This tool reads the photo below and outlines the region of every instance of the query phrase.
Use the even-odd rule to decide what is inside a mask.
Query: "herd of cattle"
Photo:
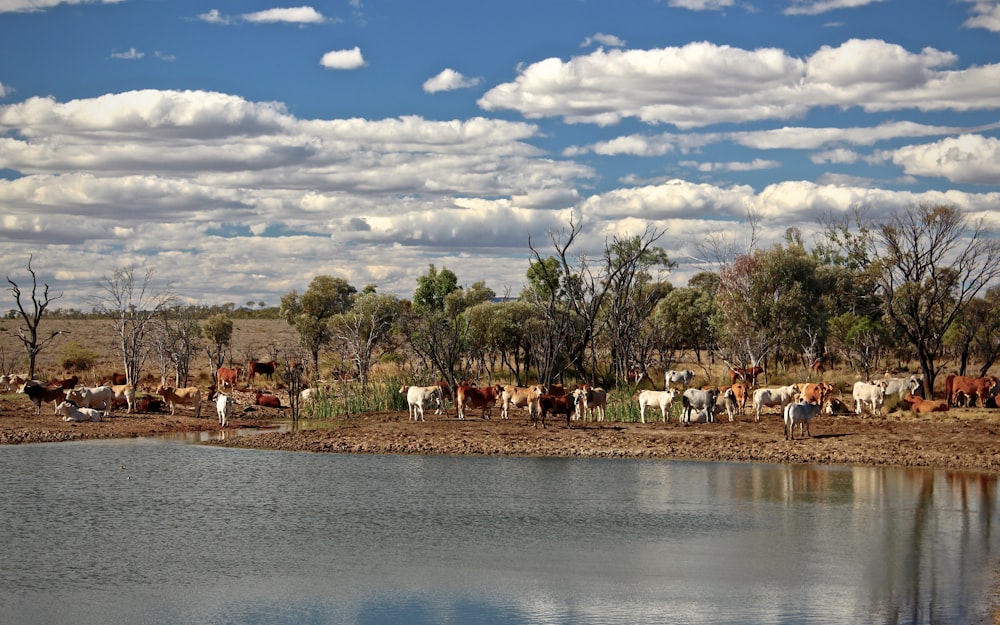
[[[647,409],[657,411],[665,423],[677,398],[681,404],[679,420],[682,424],[715,422],[717,416],[725,412],[731,422],[751,409],[755,422],[760,421],[764,408],[778,409],[783,416],[786,438],[794,438],[794,425],[808,433],[810,421],[819,414],[881,414],[886,398],[896,396],[917,413],[942,412],[956,406],[988,406],[1000,389],[1000,380],[993,376],[977,378],[951,375],[945,379],[945,400],[929,400],[922,397],[923,379],[918,375],[855,382],[851,394],[852,406],[839,397],[835,386],[827,382],[809,382],[773,387],[756,387],[763,368],[730,369],[730,385],[693,388],[694,370],[666,371],[664,378],[665,390],[643,390],[637,394],[640,421],[645,424]],[[406,396],[409,419],[423,421],[425,410],[433,406],[437,415],[447,411],[447,402],[454,402],[457,419],[464,419],[469,410],[480,410],[483,418],[490,419],[493,407],[500,406],[502,419],[509,419],[511,407],[526,410],[533,424],[544,426],[549,415],[564,415],[570,427],[573,420],[604,420],[609,395],[605,389],[585,384],[569,391],[560,384],[521,386],[495,384],[481,387],[469,381],[459,383],[453,396],[450,386],[442,381],[430,386],[403,386],[399,392]],[[56,412],[66,421],[99,421],[115,408],[125,407],[128,412],[157,412],[168,406],[172,415],[179,404],[193,408],[196,417],[200,416],[203,394],[197,386],[182,388],[160,385],[153,394],[137,399],[134,387],[116,373],[98,387],[79,386],[77,376],[44,383],[17,375],[0,375],[0,390],[15,387],[32,401],[38,415],[43,404],[52,401]],[[217,385],[209,388],[206,400],[215,402],[220,426],[228,426],[234,401],[226,391],[234,391],[244,369],[220,367],[216,373]],[[248,367],[246,378],[251,385],[256,375],[272,376],[276,362],[252,362]],[[281,408],[279,397],[254,389],[254,405]],[[305,389],[300,399],[307,404],[313,389]]]

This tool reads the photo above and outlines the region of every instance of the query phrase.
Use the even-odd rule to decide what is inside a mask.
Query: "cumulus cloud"
[[[668,6],[678,8],[682,8],[695,11],[712,10],[722,10],[736,5],[736,0],[668,0]]]
[[[1000,139],[979,135],[966,134],[923,145],[914,145],[880,153],[881,157],[901,167],[905,173],[916,176],[944,177],[953,183],[1000,184]]]
[[[919,109],[924,111],[993,109],[1000,94],[1000,64],[943,71],[958,60],[954,54],[928,47],[916,53],[883,41],[851,39],[837,46],[824,46],[803,60],[774,47],[749,50],[706,42],[649,50],[599,50],[566,61],[552,57],[523,67],[514,81],[497,85],[477,101],[484,110],[516,110],[530,119],[559,116],[569,123],[616,124],[628,116],[650,124],[669,123],[683,130],[718,123],[738,123],[799,117],[817,107],[857,107],[869,111]]]
[[[93,3],[112,4],[125,1],[123,0],[0,0],[0,13],[11,12],[33,12],[42,11],[63,4],[89,4]]]
[[[480,83],[480,79],[467,77],[460,73],[447,67],[436,75],[423,83],[423,90],[428,93],[435,93],[473,87]]]
[[[320,61],[321,65],[329,69],[346,70],[351,70],[363,67],[367,64],[362,55],[360,48],[357,46],[351,49],[337,50],[328,52],[323,55]]]
[[[995,0],[966,0],[974,5],[971,9],[972,15],[963,25],[970,28],[981,28],[996,32],[1000,32],[1000,3]]]
[[[622,47],[625,45],[625,41],[616,36],[598,32],[591,36],[586,37],[584,41],[580,44],[580,48],[589,47],[592,45],[598,45],[610,47]]]
[[[144,58],[144,53],[140,51],[133,47],[126,51],[122,52],[115,52],[111,53],[110,57],[116,59],[129,60],[138,60]]]
[[[275,23],[279,22],[303,24],[316,24],[324,22],[328,20],[322,14],[312,7],[306,6],[289,8],[275,8],[249,13],[243,14],[242,17],[245,21],[256,23]]]
[[[748,162],[708,162],[682,161],[678,163],[681,166],[693,168],[700,172],[728,172],[751,171],[781,167],[781,163],[777,161],[758,158]]]
[[[886,1],[884,0],[792,0],[792,4],[782,12],[786,14],[795,15],[814,15],[840,9],[845,9],[862,7],[871,4]]]

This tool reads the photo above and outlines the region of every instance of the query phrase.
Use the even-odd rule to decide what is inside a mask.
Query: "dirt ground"
[[[821,416],[812,421],[811,435],[786,441],[778,412],[766,413],[759,423],[748,414],[732,423],[726,419],[710,424],[588,422],[549,420],[545,428],[533,426],[524,411],[514,412],[510,420],[482,418],[478,414],[461,422],[452,416],[428,415],[426,422],[409,422],[406,412],[362,414],[335,420],[301,421],[293,432],[268,431],[268,426],[287,417],[284,410],[255,407],[238,397],[231,428],[260,430],[244,436],[230,437],[216,444],[239,447],[309,452],[646,458],[751,462],[897,466],[969,470],[1000,474],[1000,410],[956,409],[923,417],[900,411],[882,417]],[[218,430],[213,403],[204,403],[201,417],[195,418],[190,408],[180,407],[177,415],[113,413],[101,422],[68,423],[52,413],[51,405],[43,406],[42,415],[35,415],[33,405],[21,394],[0,397],[0,444],[69,441],[89,438],[132,437],[164,433]]]

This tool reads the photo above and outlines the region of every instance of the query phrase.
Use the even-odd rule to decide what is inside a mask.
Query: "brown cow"
[[[800,401],[808,403],[823,404],[826,398],[834,392],[835,388],[832,384],[823,382],[824,383],[799,383],[795,385],[798,390],[800,397]]]
[[[155,393],[163,398],[164,402],[169,403],[171,410],[171,415],[175,415],[176,405],[191,405],[195,411],[195,418],[200,417],[201,399],[201,393],[198,387],[191,387],[177,388],[160,385],[156,390]]]
[[[254,379],[255,375],[259,374],[271,379],[276,369],[277,365],[276,361],[263,362],[251,361],[248,366],[248,382],[252,383]]]
[[[260,390],[255,390],[255,405],[266,407],[281,408],[280,399],[276,396],[262,393]]]
[[[458,419],[465,419],[465,408],[481,408],[483,419],[489,419],[492,407],[497,403],[497,400],[502,396],[503,389],[500,385],[496,385],[479,388],[462,383],[457,390],[457,398],[456,403]]]
[[[926,400],[920,397],[915,396],[911,393],[908,393],[903,399],[910,404],[911,410],[916,413],[947,412],[949,408],[948,403],[944,400]]]
[[[220,367],[217,371],[217,382],[219,390],[223,389],[227,385],[234,390],[239,378],[242,374],[242,370],[240,367],[232,368]]]
[[[40,415],[41,404],[51,401],[54,403],[54,409],[60,403],[64,401],[66,396],[66,390],[59,387],[51,388],[44,386],[34,380],[29,380],[19,388],[18,393],[26,394],[35,406],[35,414]]]
[[[756,365],[748,368],[735,367],[731,368],[729,372],[732,385],[741,380],[748,382],[751,386],[755,386],[757,381],[757,377],[764,373],[764,369],[760,366]]]
[[[955,406],[956,393],[961,392],[968,396],[978,398],[980,407],[985,407],[986,400],[993,395],[998,384],[998,378],[991,376],[980,378],[973,378],[957,375],[949,375],[946,379],[945,384],[948,406]]]
[[[79,380],[77,376],[75,375],[68,378],[48,382],[46,386],[49,388],[58,388],[66,390],[73,389],[78,384]]]
[[[539,412],[538,416],[544,429],[545,425],[545,418],[550,412],[554,414],[565,414],[567,421],[567,427],[571,427],[571,417],[576,411],[576,402],[572,395],[554,395],[549,394],[538,397]],[[532,419],[536,428],[538,422]]]

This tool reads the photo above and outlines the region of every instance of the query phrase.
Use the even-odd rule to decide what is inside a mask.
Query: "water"
[[[601,624],[674,623],[988,623],[994,571],[1000,561],[1000,540],[996,535],[998,481],[992,476],[892,469],[783,466],[653,461],[344,455],[268,452],[215,448],[162,439],[0,446],[0,619],[3,623],[92,624],[404,623]]]

